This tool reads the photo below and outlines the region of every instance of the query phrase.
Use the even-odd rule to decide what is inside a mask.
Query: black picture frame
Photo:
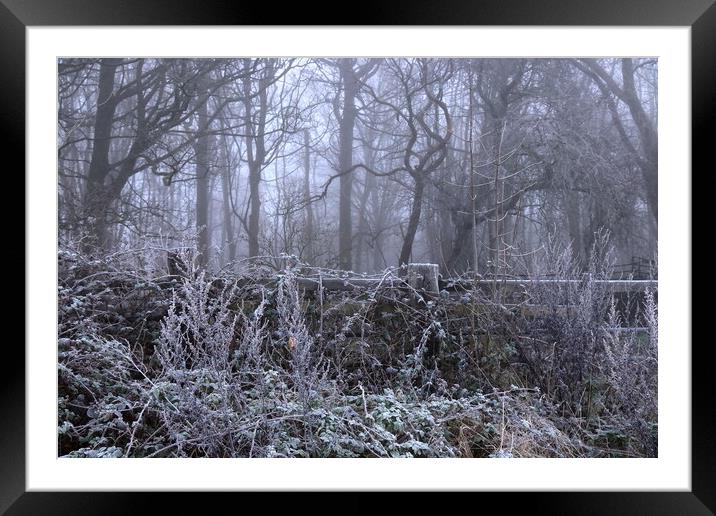
[[[340,24],[341,18],[356,25],[525,25],[690,26],[692,30],[692,144],[693,168],[705,174],[715,121],[713,94],[716,90],[716,8],[713,0],[544,0],[529,2],[517,0],[445,1],[416,0],[391,3],[367,1],[353,7],[350,15],[340,15],[339,4],[323,7],[299,3],[283,5],[259,2],[206,0],[181,3],[167,0],[0,0],[0,128],[5,157],[17,157],[15,170],[24,170],[25,114],[25,30],[27,26],[64,25],[227,25]],[[516,493],[479,493],[478,504],[487,496],[502,505],[522,506],[524,511],[557,514],[713,514],[716,509],[716,434],[709,378],[711,366],[708,340],[675,344],[692,347],[692,492]],[[122,514],[150,509],[159,500],[163,513],[187,511],[186,496],[181,494],[93,493],[25,493],[25,353],[16,342],[13,351],[5,349],[0,385],[0,514]],[[340,501],[347,511],[362,512],[375,507],[369,497],[351,495],[355,501]],[[281,497],[271,496],[271,507],[278,503],[288,510],[302,504],[302,493]],[[209,505],[226,503],[226,496],[204,496],[204,511],[210,513]],[[24,254],[15,253],[12,267],[33,273],[24,266]],[[262,495],[241,493],[242,503],[255,502]],[[335,12],[333,20],[321,23],[317,12]],[[322,498],[320,506],[312,504],[310,510],[330,509],[331,503]],[[13,174],[20,183],[15,191],[25,190],[21,174]],[[416,495],[409,500],[418,505],[424,504],[422,496]],[[462,495],[449,499],[454,503],[465,504]]]

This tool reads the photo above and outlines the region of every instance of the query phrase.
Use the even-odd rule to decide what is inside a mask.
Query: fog
[[[58,455],[64,457],[485,457],[656,457],[658,452],[657,63],[655,59],[320,59],[188,59],[61,59],[58,64]]]
[[[59,238],[63,242],[79,242],[86,252],[115,250],[153,242],[166,247],[197,246],[202,264],[214,269],[236,267],[247,260],[291,254],[306,264],[368,273],[409,262],[439,263],[441,273],[525,274],[548,241],[570,248],[575,257],[586,266],[597,233],[608,232],[619,263],[655,258],[657,226],[657,63],[655,59],[423,59],[307,58],[165,59],[138,58],[68,59],[58,61]]]

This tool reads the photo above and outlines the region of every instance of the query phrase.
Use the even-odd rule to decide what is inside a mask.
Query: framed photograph
[[[709,514],[715,510],[713,404],[707,395],[707,351],[691,338],[691,167],[705,167],[706,136],[713,127],[715,9],[711,1],[667,2],[498,2],[366,7],[346,25],[318,24],[305,10],[209,3],[184,8],[161,1],[114,4],[76,0],[25,3],[1,0],[2,39],[4,140],[25,169],[25,350],[9,361],[2,394],[7,416],[0,437],[0,510],[8,514],[116,512],[155,491],[465,491],[496,497],[513,490],[531,511]]]

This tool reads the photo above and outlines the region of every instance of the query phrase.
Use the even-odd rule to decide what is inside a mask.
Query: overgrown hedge
[[[626,331],[621,312],[608,294],[588,279],[608,274],[597,253],[588,278],[565,291],[563,287],[527,287],[530,301],[555,309],[537,317],[525,317],[520,310],[474,288],[455,296],[430,297],[384,285],[371,290],[302,292],[294,282],[299,269],[289,267],[279,273],[257,266],[239,275],[210,275],[191,266],[179,277],[171,277],[138,252],[90,259],[64,248],[59,254],[58,436],[60,456],[75,457],[551,457],[655,456],[657,448],[656,377],[656,305],[654,293],[647,292],[637,307],[648,332]],[[551,259],[552,268],[563,276],[577,274],[564,256]],[[186,252],[184,263],[192,263],[191,253]]]

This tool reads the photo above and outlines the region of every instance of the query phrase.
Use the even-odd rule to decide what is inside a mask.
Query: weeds
[[[360,285],[360,278],[288,265],[278,273],[255,264],[237,276],[212,275],[195,267],[190,249],[180,252],[181,275],[147,265],[145,250],[142,267],[128,253],[89,260],[64,248],[60,253],[58,400],[59,455],[71,457],[546,457],[655,456],[657,452],[656,425],[657,317],[656,292],[647,291],[638,304],[639,321],[644,321],[645,332],[630,331],[629,313],[597,280],[607,275],[610,263],[605,239],[598,239],[587,274],[580,275],[567,253],[547,253],[539,271],[554,278],[579,279],[570,283],[524,281],[527,304],[545,307],[541,313],[526,316],[522,305],[496,301],[469,281],[435,298],[411,290],[392,269],[387,271],[369,288]],[[346,287],[338,291],[322,288],[326,278],[341,278]]]

